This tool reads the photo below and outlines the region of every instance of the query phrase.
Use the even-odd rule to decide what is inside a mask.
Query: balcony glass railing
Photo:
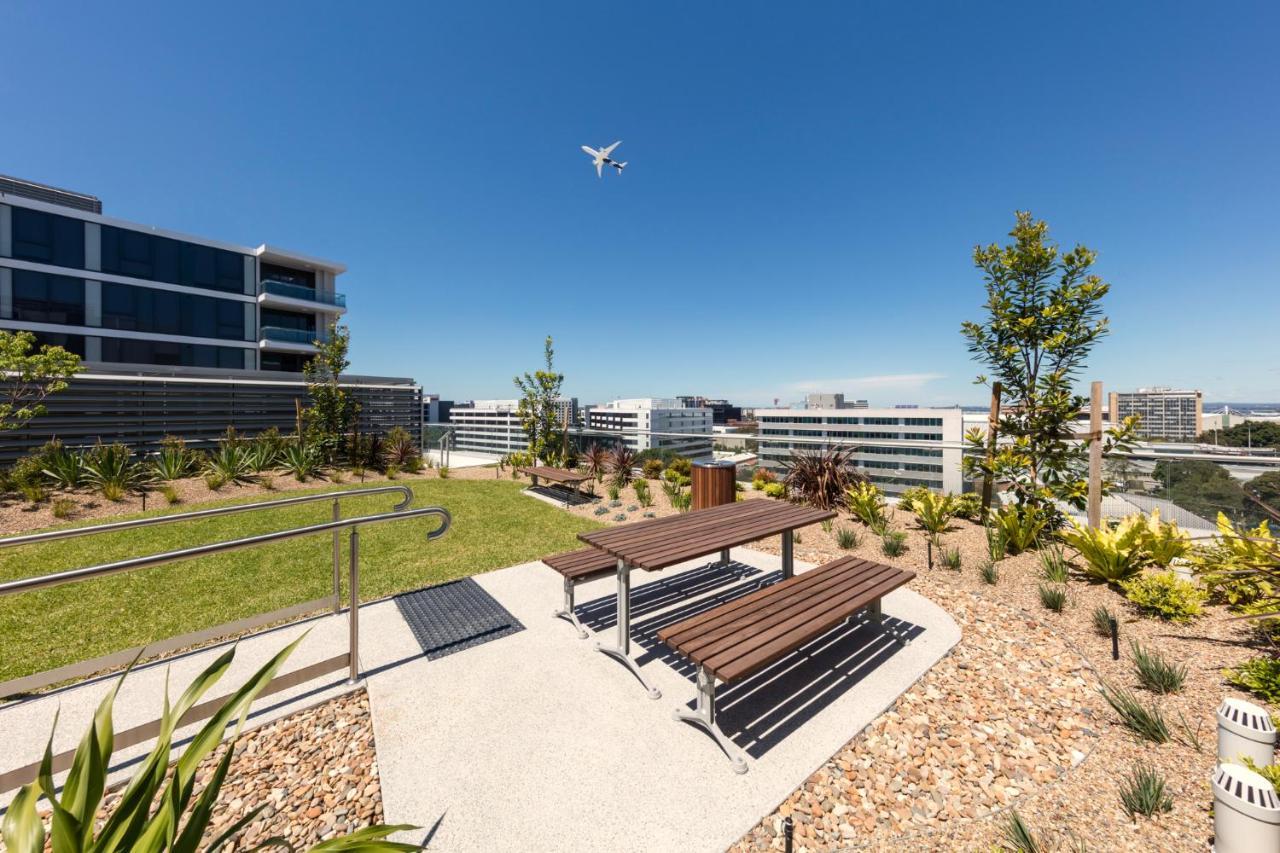
[[[315,331],[272,326],[263,326],[260,331],[260,338],[270,341],[307,344],[313,344],[319,339],[323,339],[323,334],[319,334]]]
[[[307,301],[321,303],[338,307],[346,308],[345,294],[337,293],[321,293],[311,288],[269,279],[261,282],[260,292]]]

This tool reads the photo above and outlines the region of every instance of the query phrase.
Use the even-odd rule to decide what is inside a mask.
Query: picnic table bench
[[[828,562],[798,577],[791,577],[660,630],[657,638],[697,665],[697,695],[694,713],[678,707],[673,717],[702,727],[731,758],[735,772],[746,773],[747,765],[715,723],[715,693],[717,680],[728,684],[751,676],[865,610],[875,622],[883,626],[882,597],[912,580],[916,573],[849,556]],[[892,630],[886,632],[904,646],[907,638]]]
[[[562,576],[564,587],[564,606],[552,614],[556,617],[565,618],[577,628],[580,638],[584,639],[589,635],[574,612],[575,589],[578,584],[600,577],[612,574],[616,571],[616,560],[609,554],[594,548],[586,548],[545,557],[543,562]]]
[[[564,488],[569,493],[564,502],[565,506],[569,505],[570,498],[581,494],[580,489],[582,483],[594,479],[592,475],[572,470],[543,466],[530,466],[516,469],[517,473],[529,476],[531,480],[531,486],[535,488],[539,485],[538,480],[542,478],[557,486]]]

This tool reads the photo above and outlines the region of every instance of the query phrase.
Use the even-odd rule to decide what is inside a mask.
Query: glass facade
[[[85,321],[85,288],[83,279],[13,269],[13,319],[26,321],[70,325],[83,325]]]
[[[18,259],[82,270],[85,265],[85,228],[82,220],[15,206],[12,209],[12,256]]]
[[[234,252],[116,227],[103,225],[101,229],[101,267],[103,272],[206,289],[238,293],[245,293],[244,255]]]
[[[245,311],[243,302],[107,282],[102,283],[102,327],[123,330],[245,341]]]
[[[303,366],[311,357],[294,353],[263,351],[260,356],[260,369],[291,372],[302,372]]]
[[[260,316],[260,323],[263,328],[269,327],[289,329],[307,332],[314,336],[315,330],[315,318],[313,314],[301,314],[273,309],[262,308]]]
[[[245,364],[244,350],[239,348],[157,341],[102,337],[101,341],[102,361],[107,362],[131,363],[170,366],[184,366],[243,369]]]

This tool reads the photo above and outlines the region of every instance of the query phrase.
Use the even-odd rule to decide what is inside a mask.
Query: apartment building
[[[678,400],[668,399],[641,398],[616,400],[606,404],[592,407],[586,411],[585,425],[588,432],[617,432],[622,442],[637,453],[647,450],[666,450],[691,459],[710,458],[713,454],[712,434],[713,414],[711,408],[682,406]]]
[[[853,459],[861,472],[888,494],[896,494],[913,485],[957,493],[963,491],[960,444],[963,436],[963,413],[958,409],[828,408],[783,409],[755,409],[759,444],[758,455],[762,466],[780,470],[794,451],[818,450],[841,446],[855,448]]]
[[[1112,419],[1117,421],[1132,415],[1138,415],[1140,419],[1138,432],[1143,438],[1170,441],[1192,441],[1204,431],[1202,393],[1197,390],[1178,390],[1165,387],[1140,388],[1130,393],[1110,393],[1109,398],[1109,408]]]
[[[449,422],[453,427],[452,449],[500,456],[513,452],[525,452],[530,445],[519,415],[519,401],[514,399],[478,400],[453,405],[448,412]],[[560,423],[571,426],[576,422],[578,403],[577,398],[561,398],[557,403],[557,417]]]
[[[102,216],[99,198],[0,175],[0,329],[31,331],[41,344],[57,344],[81,356],[87,368],[165,368],[181,372],[276,371],[298,374],[330,324],[345,311],[345,297],[334,289],[345,265],[261,244],[253,248]]]

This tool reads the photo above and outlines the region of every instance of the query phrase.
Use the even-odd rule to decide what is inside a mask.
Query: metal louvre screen
[[[69,448],[117,441],[143,452],[156,449],[164,436],[179,436],[195,447],[215,440],[230,426],[249,437],[273,426],[288,434],[295,429],[298,407],[309,404],[306,389],[302,382],[253,379],[100,375],[82,374],[71,381],[67,389],[46,399],[46,414],[32,419],[26,428],[0,433],[0,461],[9,462],[57,437]],[[405,380],[343,381],[360,404],[360,431],[378,435],[398,425],[418,437],[422,424],[422,388]]]

